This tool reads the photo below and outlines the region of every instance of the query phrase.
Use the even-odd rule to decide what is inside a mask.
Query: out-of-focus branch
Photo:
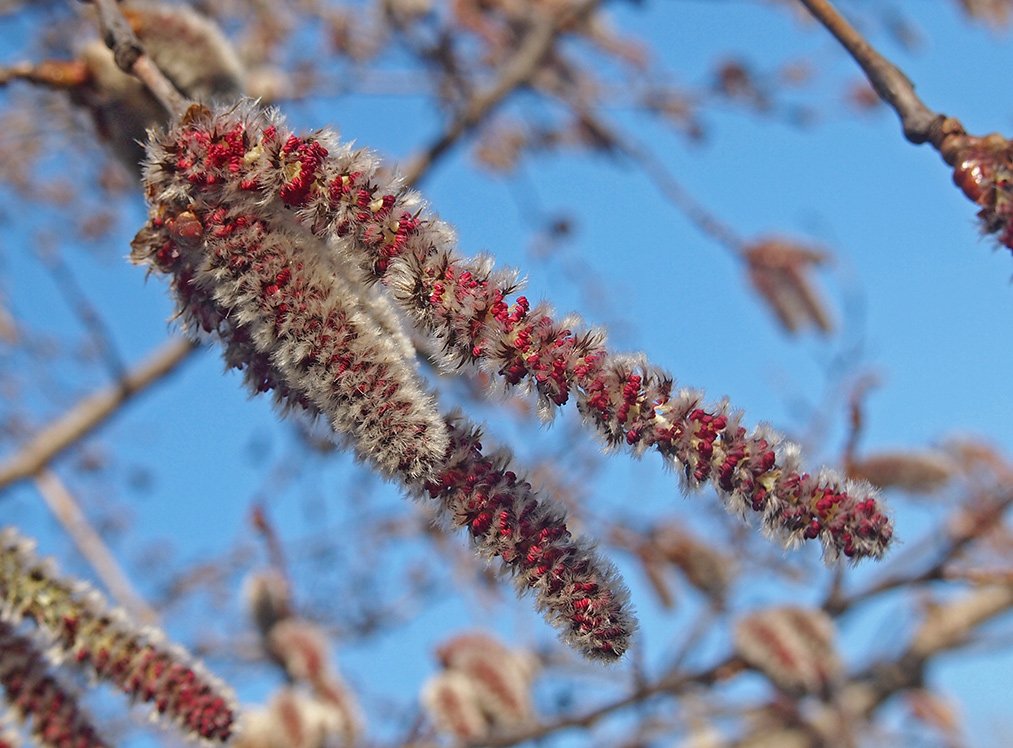
[[[931,142],[938,148],[944,135],[943,130],[944,116],[928,108],[916,94],[914,85],[900,69],[875,50],[868,42],[836,9],[828,0],[800,0],[814,17],[835,36],[861,67],[880,98],[894,110],[900,119],[905,137],[911,142],[916,144]]]
[[[626,158],[644,172],[662,196],[686,217],[700,233],[717,243],[745,264],[751,285],[788,333],[794,333],[807,326],[827,334],[833,330],[832,318],[820,294],[810,279],[812,269],[826,260],[826,252],[789,241],[775,238],[759,238],[746,241],[728,224],[703,205],[671,172],[651,149],[630,135],[611,126],[579,102],[563,98],[579,116],[581,124],[591,132],[595,140],[602,148]]]
[[[34,476],[64,450],[91,432],[107,419],[130,398],[171,373],[196,350],[197,344],[188,340],[178,339],[170,342],[135,369],[129,372],[118,382],[87,397],[58,419],[45,428],[23,446],[19,452],[0,464],[0,490],[16,482]]]
[[[114,59],[118,67],[125,72],[130,72],[133,66],[144,53],[143,47],[117,5],[117,0],[82,0],[95,6],[104,42],[114,55]]]
[[[533,24],[524,41],[510,60],[504,65],[501,75],[491,86],[475,94],[440,135],[408,165],[403,174],[404,181],[410,185],[416,184],[434,163],[440,157],[455,143],[483,120],[516,89],[526,84],[538,71],[540,66],[557,41],[561,29],[585,17],[597,7],[601,0],[584,0],[566,5],[559,11],[547,11]]]
[[[746,666],[737,656],[732,656],[712,666],[692,673],[679,672],[669,674],[655,681],[640,685],[627,695],[582,713],[563,717],[519,731],[485,738],[479,743],[474,744],[473,748],[505,748],[575,728],[588,728],[611,714],[644,702],[656,696],[678,694],[690,688],[710,685],[730,677]]]
[[[61,294],[92,338],[107,371],[112,378],[119,379],[123,377],[126,367],[113,338],[112,332],[104,320],[102,314],[89,299],[78,283],[73,272],[64,262],[58,252],[42,254],[43,264],[49,271]]]
[[[665,166],[663,162],[643,146],[632,139],[611,130],[615,145],[621,153],[640,167],[664,197],[670,201],[701,233],[710,238],[739,258],[744,259],[746,254],[746,242],[727,225],[701,204],[674,176]]]
[[[935,655],[957,647],[967,642],[974,629],[1013,607],[1013,585],[990,585],[973,590],[964,596],[933,606],[917,628],[908,645],[895,659],[874,664],[845,688],[840,699],[855,713],[867,715],[893,694],[901,690],[919,686],[924,676],[925,663]]]
[[[53,514],[63,526],[79,551],[92,567],[114,600],[130,612],[139,622],[150,625],[156,624],[158,620],[157,614],[136,591],[111,552],[85,516],[72,494],[56,474],[50,470],[44,468],[35,478],[36,486]]]
[[[937,653],[959,646],[967,640],[973,629],[990,619],[1013,607],[1013,584],[993,584],[981,587],[949,603],[932,607],[915,633],[908,650],[908,655],[923,661]]]
[[[57,61],[53,60],[36,63],[23,62],[0,68],[0,86],[4,86],[14,81],[19,80],[54,89],[74,89],[83,85],[89,80],[90,74],[86,64],[80,61]]]

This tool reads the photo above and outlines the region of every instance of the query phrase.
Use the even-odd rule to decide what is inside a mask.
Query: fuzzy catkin
[[[41,562],[35,557],[31,544],[10,528],[0,529],[0,621],[16,623],[23,618],[30,619],[53,640],[54,650],[64,655],[67,660],[109,682],[134,699],[151,704],[157,712],[193,737],[224,743],[231,737],[235,716],[234,700],[228,690],[179,648],[165,644],[159,632],[138,627],[119,609],[111,609],[100,595],[83,583],[67,581],[58,575],[52,563]]]
[[[7,703],[18,718],[31,726],[32,734],[43,748],[107,748],[108,744],[101,739],[88,717],[80,708],[75,694],[67,689],[51,674],[49,664],[30,638],[18,634],[15,626],[0,618],[0,687]],[[0,746],[4,739],[0,734]]]
[[[546,619],[560,631],[561,639],[590,658],[613,660],[625,653],[637,624],[628,606],[628,593],[613,567],[599,556],[590,544],[571,537],[563,513],[539,498],[531,486],[510,469],[510,456],[505,451],[484,456],[479,431],[453,418],[448,421],[451,431],[451,452],[439,476],[420,488],[439,502],[444,515],[455,528],[466,528],[478,554],[490,560],[499,559],[505,572],[511,574],[520,595],[530,591]]]
[[[477,699],[488,722],[493,725],[516,726],[531,720],[534,715],[534,706],[531,693],[534,676],[537,670],[537,659],[531,653],[509,649],[497,639],[483,632],[474,632],[456,636],[441,644],[437,651],[437,657],[446,670],[462,673],[472,681]]]
[[[280,404],[325,415],[336,433],[351,443],[357,455],[388,477],[426,478],[433,474],[448,447],[446,429],[432,399],[423,389],[401,340],[383,331],[391,322],[382,318],[376,299],[363,298],[351,280],[332,270],[328,251],[317,239],[286,221],[286,216],[273,216],[235,199],[228,189],[212,189],[181,196],[169,187],[153,197],[151,221],[134,241],[132,259],[171,276],[180,314],[189,328],[215,334],[223,342],[227,364],[241,369],[253,392],[273,391]]]
[[[810,693],[815,694],[826,693],[841,676],[843,668],[835,646],[836,629],[833,621],[823,610],[789,606],[781,606],[757,611],[743,617],[735,624],[734,637],[736,649],[743,658],[781,688],[792,693],[801,694]]]
[[[609,354],[600,330],[580,330],[576,319],[557,320],[547,304],[532,306],[524,296],[513,296],[519,287],[514,272],[494,271],[490,260],[461,258],[451,228],[429,214],[416,194],[379,175],[375,156],[341,143],[329,131],[301,137],[291,133],[277,115],[248,102],[226,110],[194,107],[175,128],[151,141],[146,179],[150,196],[159,204],[174,203],[177,214],[192,200],[210,206],[223,200],[259,215],[286,216],[323,241],[342,259],[357,264],[368,278],[383,284],[418,328],[441,342],[452,363],[483,365],[510,386],[524,384],[535,389],[546,414],[573,398],[583,417],[611,445],[627,445],[638,455],[652,447],[679,471],[689,489],[711,484],[731,510],[758,513],[766,530],[787,545],[819,538],[827,557],[881,557],[892,538],[892,526],[872,487],[825,469],[814,475],[801,470],[797,448],[767,428],[748,431],[727,404],[706,405],[698,392],[675,389],[673,378],[641,357]]]
[[[407,342],[384,331],[400,322],[384,308],[380,289],[367,287],[362,272],[300,224],[285,206],[265,199],[265,188],[257,177],[233,179],[254,161],[244,122],[224,117],[228,131],[190,129],[155,138],[150,145],[145,177],[150,206],[149,221],[133,241],[133,260],[170,276],[181,315],[189,328],[212,333],[223,342],[227,364],[242,369],[248,384],[256,392],[272,391],[282,405],[326,416],[363,458],[418,496],[436,500],[450,524],[468,529],[477,552],[513,576],[520,591],[532,590],[540,609],[566,641],[589,656],[613,660],[624,653],[636,624],[626,605],[626,593],[611,567],[585,544],[570,537],[563,515],[538,498],[530,486],[509,469],[507,455],[484,456],[476,431],[454,419],[445,422],[415,380],[414,371],[405,359]],[[288,152],[301,165],[272,174],[280,191],[294,197],[307,187],[299,182],[300,173],[309,174],[322,156],[318,149],[309,147]],[[209,110],[194,108],[184,121],[194,124]]]

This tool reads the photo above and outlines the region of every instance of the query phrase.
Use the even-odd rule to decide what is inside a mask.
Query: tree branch
[[[800,0],[803,4],[822,25],[835,36],[861,67],[880,98],[894,110],[900,119],[905,137],[911,142],[917,144],[929,142],[938,148],[943,136],[942,129],[946,117],[928,108],[915,93],[915,86],[902,71],[873,48],[857,30],[845,20],[828,0]]]
[[[58,476],[52,470],[44,469],[35,477],[36,486],[53,514],[65,529],[79,551],[92,567],[114,600],[142,623],[152,625],[158,623],[158,616],[136,591],[109,549],[89,522],[72,494]]]
[[[129,399],[172,372],[197,349],[197,344],[184,338],[172,341],[132,371],[128,372],[120,381],[87,397],[62,416],[41,431],[16,454],[0,464],[0,491],[14,483],[35,475],[60,453],[98,427]]]
[[[652,697],[667,694],[677,694],[691,687],[711,685],[732,676],[744,667],[744,663],[736,656],[731,656],[710,667],[693,673],[674,673],[666,675],[653,682],[640,685],[627,695],[579,714],[561,717],[554,721],[545,723],[507,734],[486,738],[472,745],[476,748],[505,748],[574,728],[588,728],[603,718],[623,709],[641,704]]]
[[[181,94],[172,82],[165,76],[145,53],[142,45],[115,0],[80,0],[92,4],[96,7],[99,25],[106,45],[113,53],[116,64],[123,72],[133,75],[143,83],[169,114],[176,118],[182,116],[193,102]]]
[[[435,161],[463,136],[469,132],[484,119],[517,88],[527,83],[538,70],[545,57],[554,47],[561,29],[592,12],[601,0],[585,0],[572,5],[566,5],[562,11],[546,13],[533,23],[522,44],[512,58],[506,63],[500,76],[490,87],[476,93],[441,134],[403,170],[403,177],[406,184],[415,185]]]

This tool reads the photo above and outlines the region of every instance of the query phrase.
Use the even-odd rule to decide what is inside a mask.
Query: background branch
[[[17,453],[0,464],[0,491],[18,481],[32,477],[63,451],[93,431],[116,412],[125,402],[175,371],[199,346],[194,341],[175,338],[145,361],[124,375],[120,381],[87,397],[54,422],[44,428],[22,446]]]
[[[914,85],[900,69],[877,51],[836,9],[828,0],[800,0],[814,17],[834,35],[861,67],[877,93],[899,116],[905,137],[911,142],[917,144],[932,142],[938,149],[942,136],[941,127],[946,118],[927,107],[916,94]]]
[[[86,517],[72,494],[60,478],[51,470],[43,469],[35,477],[36,487],[54,516],[59,521],[78,549],[94,570],[112,597],[141,623],[152,625],[158,623],[158,615],[136,591],[112,553]]]

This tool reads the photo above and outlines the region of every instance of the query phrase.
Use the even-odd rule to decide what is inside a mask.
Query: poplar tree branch
[[[945,134],[943,125],[947,118],[926,106],[915,92],[915,86],[901,70],[877,51],[839,12],[828,0],[800,0],[810,12],[845,48],[864,71],[871,85],[882,100],[894,110],[900,119],[905,137],[914,144],[929,142],[938,148]]]
[[[175,86],[159,69],[145,52],[139,40],[115,0],[81,0],[90,3],[96,7],[100,29],[106,46],[112,51],[116,65],[124,72],[134,76],[143,83],[168,113],[175,118],[181,117],[193,102],[179,92]]]
[[[71,492],[59,477],[50,469],[44,469],[35,477],[35,484],[50,510],[66,531],[79,551],[92,567],[114,600],[126,609],[142,623],[150,625],[158,624],[158,616],[136,591],[114,556],[87,518]]]
[[[680,694],[689,689],[712,685],[732,676],[744,667],[743,661],[734,654],[715,664],[698,671],[669,673],[654,681],[637,686],[631,693],[584,712],[561,717],[556,720],[498,736],[488,737],[479,742],[471,743],[471,748],[506,748],[575,728],[589,728],[604,718],[658,696]]]
[[[120,406],[132,397],[177,369],[199,346],[190,340],[176,339],[166,345],[132,371],[128,372],[120,381],[87,397],[41,431],[24,445],[20,451],[0,464],[0,490],[37,474],[62,452],[93,431],[117,411]]]
[[[584,0],[557,12],[547,12],[532,25],[519,49],[506,63],[499,78],[487,88],[474,94],[454,119],[436,139],[405,168],[403,177],[406,184],[415,185],[435,162],[439,158],[460,139],[475,128],[515,90],[524,85],[537,73],[544,60],[557,42],[560,30],[585,17],[596,8],[601,0]]]

